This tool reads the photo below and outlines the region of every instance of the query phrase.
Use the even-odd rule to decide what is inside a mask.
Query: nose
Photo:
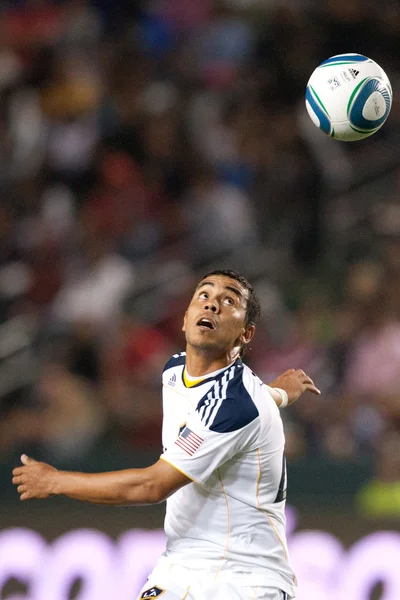
[[[214,313],[217,313],[218,311],[218,306],[217,302],[213,301],[209,301],[205,307],[205,310],[210,310]]]

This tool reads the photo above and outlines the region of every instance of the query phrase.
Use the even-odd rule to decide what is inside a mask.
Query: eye
[[[225,297],[224,301],[229,305],[234,306],[235,304],[235,302],[233,298],[231,297]]]
[[[209,297],[207,292],[201,292],[200,291],[199,298],[204,299],[208,299],[208,297]]]

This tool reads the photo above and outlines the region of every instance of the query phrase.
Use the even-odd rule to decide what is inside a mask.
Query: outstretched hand
[[[304,392],[309,391],[316,395],[320,395],[321,393],[319,389],[314,384],[313,380],[302,370],[289,369],[279,376],[272,382],[268,384],[271,387],[283,388],[288,393],[288,405],[293,404]]]
[[[13,469],[13,476],[12,480],[13,484],[17,486],[17,490],[20,495],[20,500],[26,500],[35,498],[39,499],[46,498],[53,495],[55,476],[58,470],[44,462],[39,462],[23,454],[21,457],[22,466]]]

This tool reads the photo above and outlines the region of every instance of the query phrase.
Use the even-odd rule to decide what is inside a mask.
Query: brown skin
[[[59,471],[50,465],[22,455],[21,459],[22,465],[13,470],[13,481],[22,500],[60,495],[75,499],[94,503],[114,505],[132,505],[155,504],[163,501],[183,486],[190,484],[192,480],[162,459],[149,467],[141,469],[131,469],[102,473],[86,473]],[[194,377],[200,377],[229,365],[239,356],[242,345],[250,342],[255,332],[254,325],[245,326],[246,309],[249,292],[238,282],[228,277],[213,275],[200,282],[185,314],[183,328],[186,338],[186,367],[189,374]],[[290,405],[307,390],[316,394],[320,393],[311,380],[303,371],[291,369],[285,372],[270,384],[272,388],[277,387],[287,390]],[[281,396],[272,389],[271,393],[276,403],[280,406]],[[198,324],[200,320],[206,318],[211,322],[212,328]]]
[[[308,391],[316,395],[320,395],[321,392],[314,384],[313,380],[302,370],[289,369],[279,376],[273,381],[268,384],[271,388],[280,388],[285,390],[288,395],[288,406],[294,403],[304,392]],[[281,400],[276,398],[272,389],[272,394],[277,405],[280,406]]]
[[[239,356],[242,343],[250,343],[255,331],[254,325],[245,327],[246,310],[248,295],[248,290],[244,289],[239,283],[229,277],[213,275],[200,282],[194,294],[184,317],[183,331],[186,337],[186,367],[189,374],[194,377],[200,377],[229,365]],[[206,318],[212,322],[213,328],[202,327],[198,325],[200,318]]]
[[[21,459],[23,466],[18,467],[13,470],[13,482],[17,487],[21,500],[26,500],[34,498],[41,499],[56,495],[64,495],[73,499],[94,503],[120,506],[127,505],[137,505],[156,504],[161,502],[183,486],[191,482],[189,478],[161,459],[149,467],[141,469],[130,469],[101,473],[86,473],[59,471],[47,463],[39,462],[22,454]]]

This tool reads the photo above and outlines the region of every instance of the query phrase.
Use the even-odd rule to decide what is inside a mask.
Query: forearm
[[[270,394],[277,405],[279,407],[283,407],[287,406],[288,402],[287,395],[286,391],[281,388],[272,387],[269,385],[265,384]],[[285,397],[284,395],[286,395],[286,399]]]
[[[22,466],[13,469],[13,482],[17,487],[21,500],[40,499],[56,495],[63,495],[73,499],[100,504],[117,505],[132,505],[155,504],[164,500],[183,486],[192,482],[188,477],[161,459],[149,467],[141,469],[129,469],[112,472],[98,473],[89,473],[60,471],[46,463],[37,461],[24,454],[21,457]]]
[[[151,478],[148,474],[148,469],[128,469],[114,472],[96,473],[89,473],[58,471],[54,474],[54,483],[53,494],[66,496],[72,499],[94,503],[112,505],[140,505],[158,503],[160,499]]]

